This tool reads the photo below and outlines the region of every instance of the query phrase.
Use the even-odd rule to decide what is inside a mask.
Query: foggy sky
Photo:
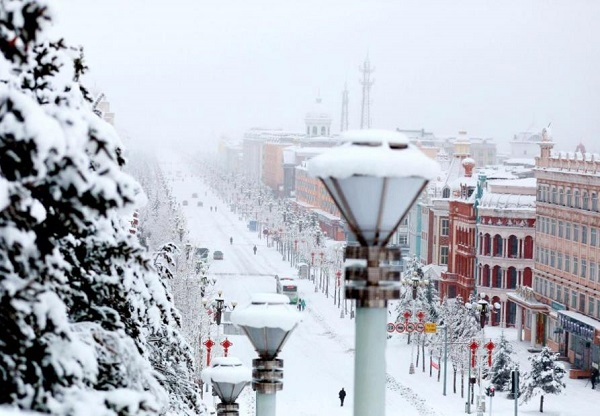
[[[304,131],[304,117],[319,93],[333,117],[332,133],[340,131],[341,94],[346,81],[350,92],[350,128],[359,128],[361,96],[358,67],[368,54],[375,69],[375,83],[371,91],[373,128],[422,128],[444,137],[465,129],[470,136],[494,138],[501,143],[520,131],[539,130],[550,123],[557,150],[572,150],[582,140],[589,150],[600,152],[600,2],[592,0],[427,1],[339,0],[267,1],[235,0],[57,0],[59,27],[71,44],[83,44],[90,70],[85,82],[106,94],[116,115],[116,125],[125,137],[146,142],[180,139],[199,146],[214,142],[219,136],[239,137],[252,126]]]

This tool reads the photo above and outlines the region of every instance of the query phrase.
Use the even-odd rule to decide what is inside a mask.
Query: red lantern
[[[476,359],[476,351],[479,346],[479,345],[476,341],[472,341],[469,345],[469,347],[471,350],[471,367],[473,368],[475,367]]]
[[[489,342],[485,344],[485,347],[488,351],[488,366],[490,366],[491,368],[492,362],[492,351],[495,346],[495,344],[490,340]]]
[[[227,357],[228,355],[228,349],[234,344],[226,338],[226,339],[219,344],[224,347],[224,356]]]

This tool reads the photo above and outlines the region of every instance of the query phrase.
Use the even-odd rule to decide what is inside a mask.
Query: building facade
[[[600,194],[600,159],[598,155],[582,153],[552,153],[553,143],[545,129],[540,144],[540,155],[536,160],[537,191],[535,268],[533,286],[535,297],[547,307],[536,319],[543,332],[538,340],[567,356],[574,365],[575,371],[586,372],[594,365],[600,365],[600,211],[598,201]]]

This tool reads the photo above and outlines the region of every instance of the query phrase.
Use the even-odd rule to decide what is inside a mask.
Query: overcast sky
[[[319,93],[333,117],[332,133],[340,130],[341,96],[345,81],[350,93],[350,128],[359,128],[361,93],[358,68],[368,53],[375,70],[371,95],[373,128],[424,128],[438,135],[453,135],[464,129],[473,137],[491,137],[504,142],[520,131],[539,130],[550,123],[557,149],[572,150],[582,140],[589,150],[600,151],[600,2],[596,0],[415,1],[353,0],[228,0],[57,0],[58,26],[71,44],[83,44],[91,71],[86,82],[107,95],[116,114],[116,125],[126,137],[147,141],[182,139],[207,144],[222,135],[235,138],[253,126],[304,131],[304,117]]]

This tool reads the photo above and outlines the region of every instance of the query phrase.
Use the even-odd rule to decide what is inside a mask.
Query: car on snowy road
[[[223,260],[224,258],[223,252],[218,250],[213,252],[213,260]]]

